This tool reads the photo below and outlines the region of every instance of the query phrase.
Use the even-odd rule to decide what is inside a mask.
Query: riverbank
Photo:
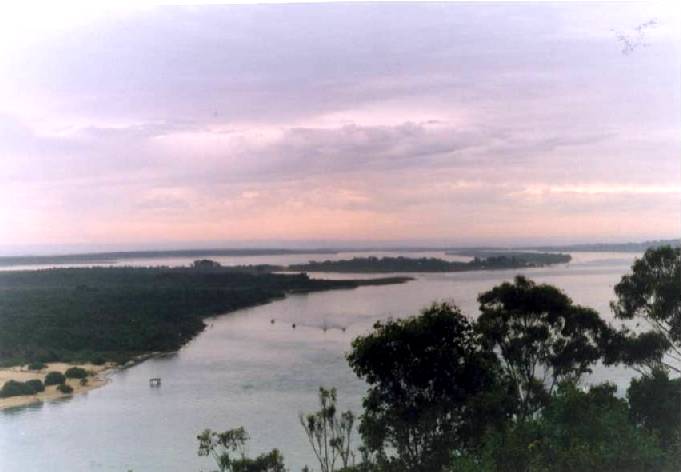
[[[87,363],[79,364],[55,363],[48,363],[45,368],[38,370],[29,370],[27,365],[4,368],[0,368],[0,386],[10,380],[25,382],[29,380],[44,380],[47,373],[55,371],[63,373],[71,367],[81,367],[90,373],[87,378],[87,383],[83,386],[80,379],[67,379],[65,383],[73,388],[73,393],[63,393],[57,390],[57,385],[46,386],[44,391],[32,395],[14,396],[0,399],[0,411],[8,409],[23,407],[33,404],[65,398],[84,393],[102,386],[108,383],[108,374],[117,367],[112,363],[97,365]]]
[[[315,280],[304,274],[256,274],[211,266],[207,268],[101,268],[55,269],[36,271],[0,272],[0,365],[7,367],[48,360],[77,364],[90,362],[96,364],[107,361],[123,364],[144,353],[176,351],[205,328],[205,318],[271,302],[292,294],[300,294],[337,289],[351,289],[368,285],[400,284],[412,280],[407,277],[392,277],[367,280]]]

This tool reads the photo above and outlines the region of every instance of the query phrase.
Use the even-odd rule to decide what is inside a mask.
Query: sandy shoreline
[[[93,374],[88,376],[86,385],[81,385],[80,379],[67,379],[66,383],[73,388],[73,392],[68,394],[59,392],[56,385],[47,386],[44,391],[34,395],[18,396],[0,398],[0,411],[6,409],[24,407],[32,404],[64,398],[84,393],[104,385],[108,382],[107,374],[116,368],[113,363],[108,363],[100,365],[87,364],[48,363],[47,367],[38,371],[28,369],[26,365],[0,369],[0,388],[7,380],[14,380],[23,382],[33,379],[43,380],[48,372],[55,371],[64,373],[69,367],[81,367]]]

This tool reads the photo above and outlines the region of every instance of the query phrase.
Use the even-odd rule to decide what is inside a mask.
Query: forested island
[[[459,272],[481,270],[510,269],[516,269],[538,267],[554,264],[568,263],[571,259],[570,255],[565,254],[545,253],[516,252],[508,254],[496,253],[492,254],[475,256],[470,262],[449,261],[437,258],[377,257],[357,257],[346,260],[311,261],[305,264],[297,264],[289,265],[285,270],[300,272],[338,272],[363,273],[427,272]]]
[[[365,285],[401,283],[411,280],[405,276],[368,280],[314,280],[303,274],[258,274],[235,271],[202,261],[190,268],[69,268],[32,271],[0,272],[0,365],[7,366],[38,362],[125,362],[143,353],[175,351],[204,328],[206,317],[268,302],[291,293],[303,293],[334,289],[350,289]]]

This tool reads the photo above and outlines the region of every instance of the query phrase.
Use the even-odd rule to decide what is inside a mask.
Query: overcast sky
[[[397,240],[495,244],[635,240],[678,237],[681,232],[681,61],[679,15],[653,4],[562,4],[381,4],[158,7],[71,18],[57,11],[3,16],[0,55],[0,246],[50,245],[171,244],[220,241],[325,240]],[[630,49],[618,34],[628,37]]]

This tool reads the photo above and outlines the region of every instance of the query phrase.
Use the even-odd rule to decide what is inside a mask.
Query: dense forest
[[[197,265],[191,268],[78,268],[31,271],[0,272],[0,364],[13,365],[30,362],[67,361],[125,361],[139,354],[157,351],[174,351],[203,329],[205,317],[267,302],[289,294],[334,289],[349,289],[364,285],[405,282],[410,279],[397,277],[372,280],[313,280],[303,274],[292,275],[243,273],[215,266]]]
[[[357,257],[347,260],[328,260],[320,262],[314,261],[304,264],[296,264],[288,266],[285,270],[305,272],[335,272],[368,273],[421,272],[458,272],[480,270],[511,269],[538,267],[554,264],[567,263],[571,260],[571,256],[566,254],[517,252],[510,254],[495,253],[488,255],[474,257],[470,262],[449,261],[436,258],[380,257]]]

